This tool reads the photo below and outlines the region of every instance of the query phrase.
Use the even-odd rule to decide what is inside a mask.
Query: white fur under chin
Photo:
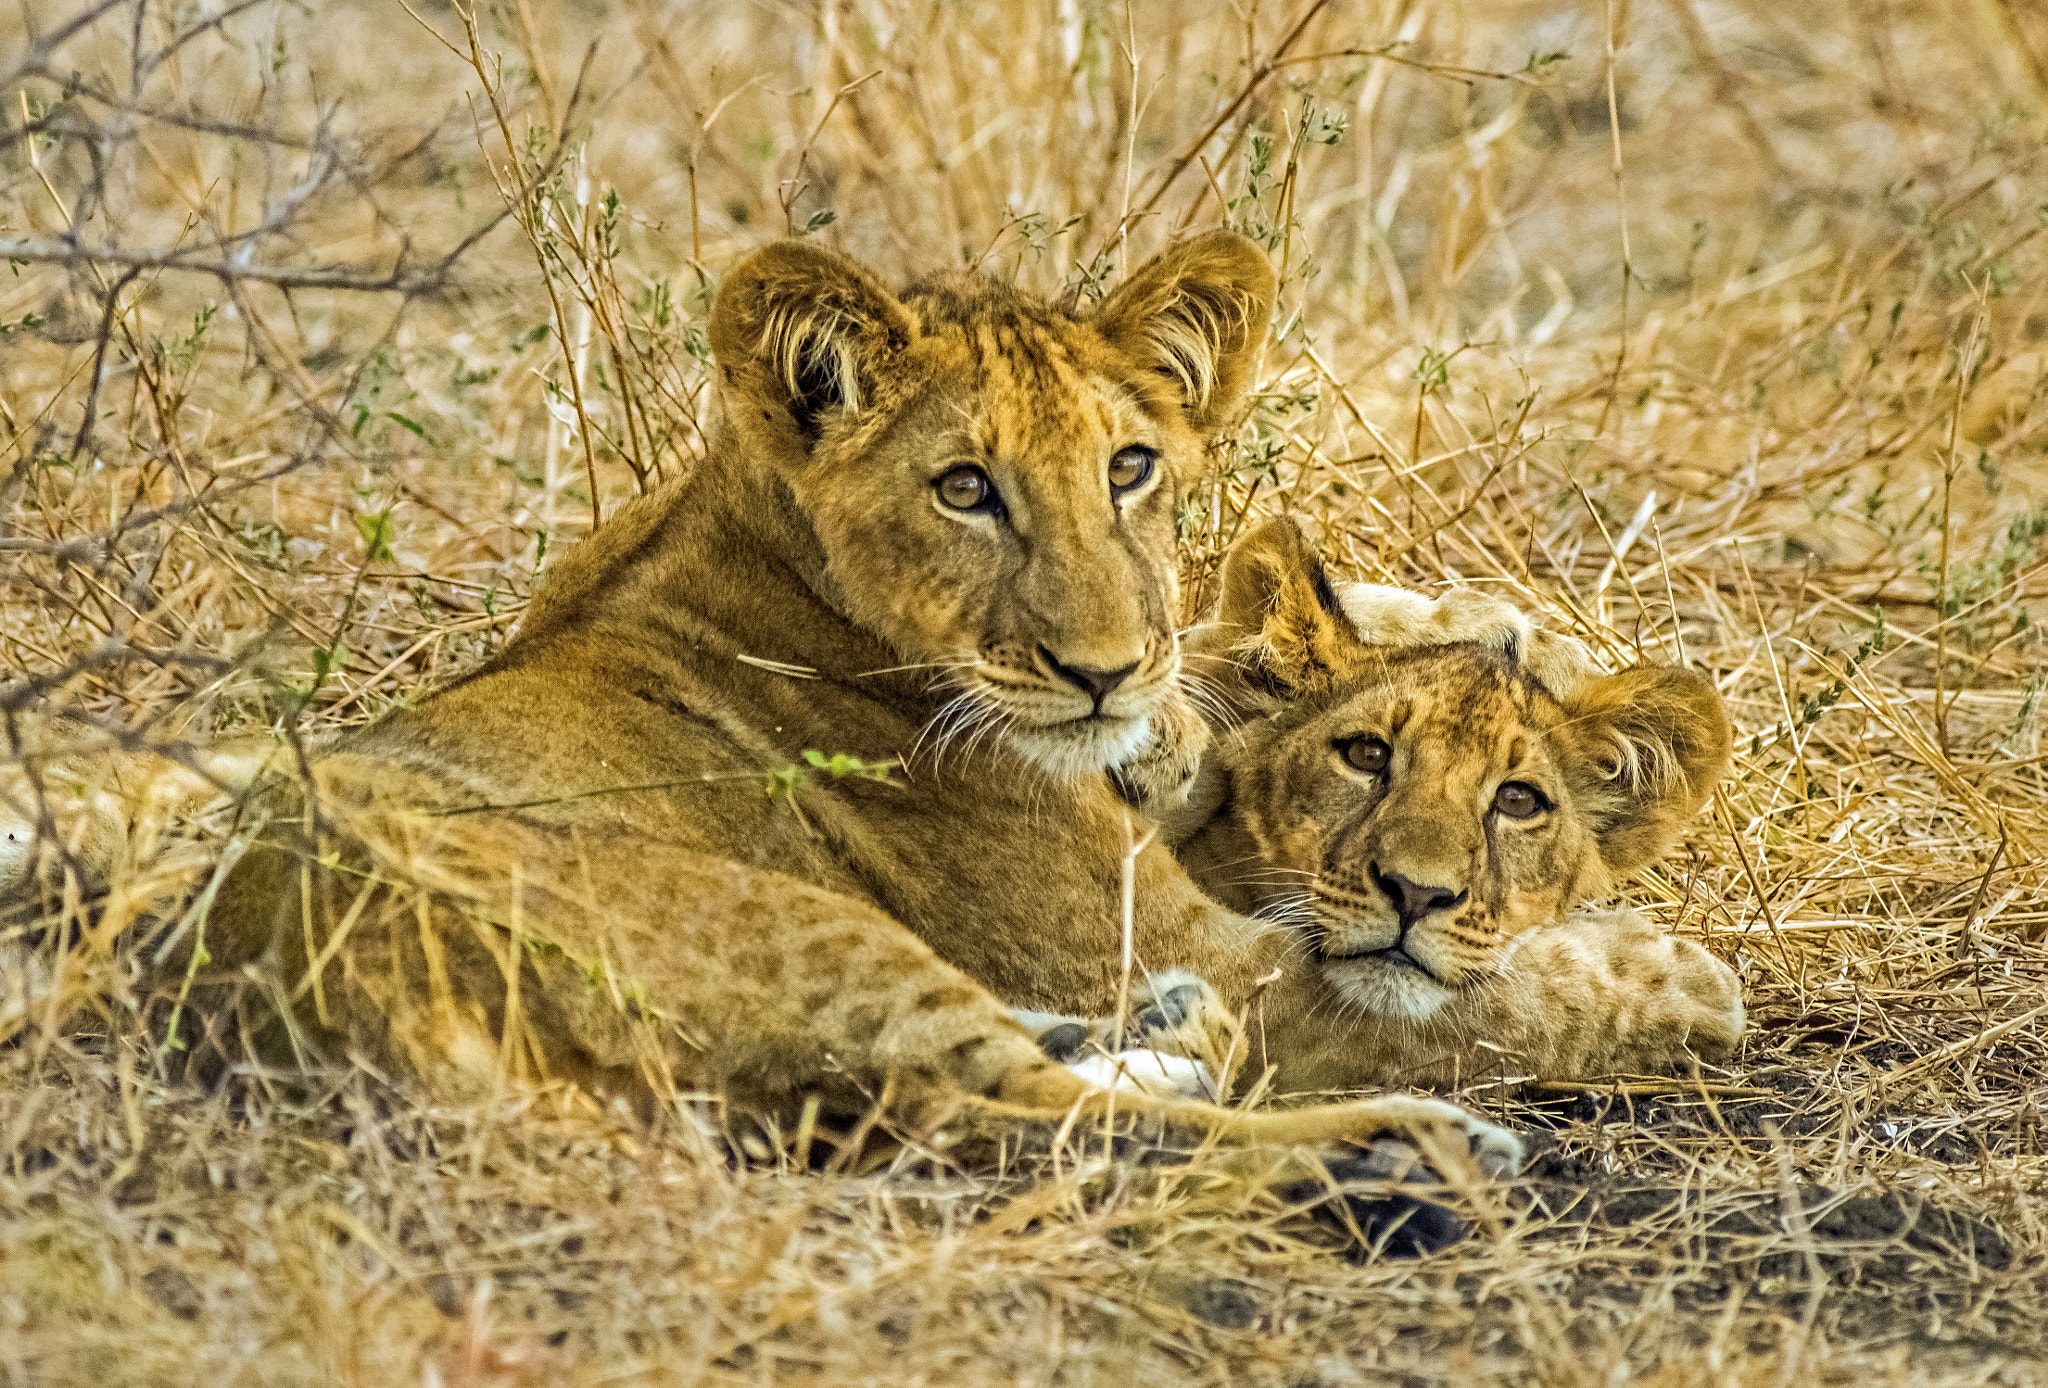
[[[1011,725],[1006,734],[1013,748],[1034,766],[1056,780],[1074,780],[1126,764],[1147,748],[1152,735],[1147,719],[1130,718],[1114,720],[1081,720],[1038,727]]]
[[[1154,1098],[1208,1100],[1217,1099],[1217,1086],[1205,1065],[1198,1061],[1145,1049],[1131,1049],[1111,1055],[1094,1054],[1065,1067],[1093,1088],[1140,1092]]]
[[[1453,991],[1415,968],[1366,958],[1325,965],[1325,977],[1345,1001],[1367,1013],[1418,1022],[1429,1019],[1454,998]]]

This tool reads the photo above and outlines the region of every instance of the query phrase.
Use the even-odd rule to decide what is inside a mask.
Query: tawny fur
[[[897,297],[851,261],[803,242],[767,247],[728,274],[711,318],[722,422],[708,457],[687,480],[624,508],[562,563],[503,653],[471,676],[344,739],[302,778],[267,791],[204,931],[208,978],[261,980],[280,1020],[276,1044],[333,1060],[351,1056],[454,1090],[546,1082],[640,1101],[710,1088],[743,1105],[790,1114],[808,1096],[850,1114],[884,1099],[896,1120],[954,1131],[1104,1108],[1238,1141],[1290,1144],[1437,1126],[1473,1138],[1511,1165],[1513,1140],[1445,1104],[1405,1098],[1265,1115],[1102,1092],[1043,1056],[1008,1006],[1102,1014],[1116,997],[1120,894],[1132,820],[1104,772],[1125,769],[1170,793],[1200,752],[1173,634],[1176,500],[1212,433],[1242,406],[1271,309],[1273,274],[1251,244],[1224,234],[1193,240],[1148,264],[1085,319],[974,275],[922,281]],[[1324,1052],[1325,983],[1269,928],[1212,902],[1157,843],[1136,853],[1133,937],[1141,966],[1192,968],[1238,1009],[1273,968],[1261,1053],[1239,1061],[1245,1076]],[[813,774],[784,797],[764,793],[765,778],[811,749],[899,767],[887,781]],[[960,466],[983,468],[1003,498],[1000,513],[948,512],[935,483]],[[1112,496],[1109,459],[1135,445],[1159,455],[1151,482]],[[1105,695],[1083,693],[1060,667],[1129,672]],[[1382,1067],[1363,1055],[1338,1077],[1361,1080]]]
[[[1729,1050],[1745,1023],[1735,974],[1695,943],[1663,934],[1635,912],[1573,910],[1663,853],[1726,768],[1731,733],[1713,686],[1687,670],[1643,668],[1602,675],[1577,643],[1538,631],[1507,603],[1467,592],[1434,603],[1402,590],[1332,586],[1294,523],[1281,519],[1248,537],[1227,559],[1220,619],[1192,636],[1189,657],[1227,704],[1228,725],[1211,744],[1188,807],[1161,816],[1186,868],[1222,903],[1283,922],[1341,1001],[1346,1023],[1327,1030],[1353,1053],[1377,1056],[1383,1078],[1427,1083],[1502,1071],[1556,1077],[1669,1068]],[[1457,903],[1405,924],[1388,886],[1397,877],[1442,888]],[[1494,811],[1495,790],[1509,780],[1538,787],[1553,807],[1524,821]],[[1357,735],[1385,739],[1394,760],[1382,777],[1346,765],[1341,745]],[[1414,963],[1380,954],[1397,944]]]

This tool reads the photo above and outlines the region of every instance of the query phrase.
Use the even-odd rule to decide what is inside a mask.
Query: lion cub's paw
[[[1098,1019],[1090,1037],[1101,1049],[1114,1051],[1136,1046],[1200,1061],[1219,1075],[1226,1069],[1236,1045],[1237,1023],[1213,988],[1199,976],[1185,969],[1170,969],[1150,976],[1141,983],[1134,979],[1128,1023],[1121,1036],[1116,1033],[1115,1018]]]
[[[1182,1077],[1172,1082],[1193,1084],[1196,1071],[1205,1089],[1175,1090],[1185,1096],[1216,1098],[1218,1091],[1214,1076],[1222,1072],[1232,1051],[1237,1025],[1211,986],[1191,971],[1174,969],[1133,981],[1128,1016],[1120,1029],[1116,1017],[1086,1019],[1014,1009],[1012,1015],[1030,1031],[1044,1054],[1096,1084],[1116,1071],[1113,1063],[1144,1055],[1152,1059],[1124,1065],[1141,1088],[1158,1083],[1168,1073]]]
[[[1515,1135],[1452,1105],[1429,1099],[1394,1096],[1374,1102],[1382,1109],[1394,1102],[1407,1111],[1401,1120],[1411,1137],[1383,1136],[1322,1161],[1327,1180],[1297,1182],[1276,1192],[1291,1203],[1310,1205],[1319,1220],[1361,1237],[1365,1247],[1393,1257],[1421,1257],[1460,1241],[1469,1231],[1466,1222],[1446,1203],[1446,1174],[1464,1158],[1470,1162],[1464,1178],[1474,1171],[1486,1182],[1505,1181],[1518,1173],[1525,1149]]]
[[[1740,979],[1733,969],[1692,940],[1666,936],[1664,940],[1668,948],[1666,1004],[1667,1015],[1659,1029],[1669,1034],[1676,1045],[1712,1059],[1731,1054],[1746,1028],[1746,1013],[1741,997]]]
[[[1148,1047],[1219,1064],[1229,1052],[1237,1032],[1236,1019],[1228,1012],[1215,990],[1202,977],[1186,969],[1171,969],[1149,976],[1142,985],[1133,984],[1131,1031],[1125,1043],[1137,1040]]]
[[[1354,1226],[1365,1247],[1398,1258],[1422,1257],[1459,1242],[1470,1232],[1466,1224],[1452,1209],[1401,1189],[1403,1185],[1435,1186],[1441,1183],[1414,1146],[1395,1139],[1379,1139],[1357,1154],[1325,1161],[1330,1184],[1303,1182],[1282,1189],[1278,1193],[1291,1203],[1313,1202],[1313,1212],[1321,1221],[1348,1233]]]
[[[1562,925],[1529,934],[1514,968],[1555,982],[1555,990],[1571,999],[1575,1013],[1600,1020],[1579,1029],[1561,1046],[1556,1073],[1584,1077],[1619,1072],[1682,1072],[1698,1057],[1717,1059],[1733,1051],[1747,1026],[1738,974],[1694,941],[1668,934],[1637,912],[1625,909],[1577,912]]]
[[[1216,1100],[1220,1093],[1211,1071],[1201,1060],[1142,1046],[1110,1048],[1105,1027],[1082,1019],[1018,1011],[1011,1014],[1031,1030],[1043,1054],[1061,1064],[1092,1087],[1134,1090],[1162,1098]]]
[[[1152,818],[1162,819],[1185,807],[1209,739],[1209,726],[1196,710],[1183,699],[1168,699],[1149,721],[1147,744],[1130,759],[1111,770],[1111,780],[1128,804]]]
[[[1602,672],[1583,643],[1573,637],[1538,627],[1523,611],[1503,599],[1472,589],[1452,589],[1432,598],[1410,590],[1373,584],[1337,584],[1341,603],[1361,639],[1373,644],[1412,647],[1473,643],[1499,650],[1525,670],[1554,695],[1563,696]]]
[[[1094,1088],[1136,1091],[1156,1098],[1215,1101],[1219,1098],[1217,1085],[1207,1066],[1198,1060],[1136,1047],[1113,1054],[1093,1053],[1066,1065],[1067,1069]]]
[[[1404,588],[1360,583],[1336,584],[1342,606],[1362,640],[1375,645],[1428,646],[1469,642],[1489,646],[1514,656],[1527,646],[1533,629],[1528,617],[1507,601],[1471,589],[1453,589],[1434,598]]]
[[[1670,935],[1636,912],[1620,911],[1599,922],[1612,932],[1607,961],[1617,999],[1612,1009],[1620,1019],[1616,1060],[1637,1068],[1667,1069],[1684,1066],[1693,1055],[1716,1059],[1733,1051],[1747,1025],[1739,977],[1732,968],[1692,940]]]
[[[1425,1150],[1437,1144],[1440,1134],[1454,1145],[1462,1138],[1465,1151],[1480,1176],[1489,1181],[1507,1180],[1519,1173],[1526,1152],[1519,1136],[1449,1102],[1420,1096],[1396,1095],[1370,1101],[1381,1115],[1391,1108],[1399,1122]]]

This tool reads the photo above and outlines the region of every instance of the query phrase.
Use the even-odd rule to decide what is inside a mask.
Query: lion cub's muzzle
[[[1424,883],[1368,862],[1363,882],[1350,873],[1326,875],[1315,890],[1315,951],[1331,984],[1351,1002],[1369,1012],[1420,1020],[1431,1015],[1449,1000],[1470,971],[1466,962],[1458,958],[1446,932],[1454,913],[1470,899],[1467,889]]]
[[[1138,659],[1078,658],[1040,641],[1028,649],[1008,644],[987,649],[968,676],[983,703],[1002,716],[1006,738],[1020,753],[1049,773],[1065,778],[1113,769],[1140,753],[1151,741],[1150,722],[1168,700],[1181,696],[1176,686],[1181,663],[1177,643],[1170,631],[1148,641]]]

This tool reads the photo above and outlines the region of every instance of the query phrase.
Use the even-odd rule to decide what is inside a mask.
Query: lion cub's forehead
[[[1118,383],[1120,361],[1092,326],[1063,309],[983,275],[970,273],[927,278],[905,289],[902,301],[920,318],[920,348],[937,376],[972,391],[974,443],[992,454],[1021,453],[1050,442],[1071,440],[1076,433],[1107,435],[1128,431],[1142,416],[1137,400]]]
[[[1450,646],[1401,651],[1364,647],[1345,681],[1353,691],[1345,701],[1346,711],[1366,731],[1398,734],[1405,739],[1475,748],[1506,748],[1518,738],[1538,743],[1562,721],[1562,710],[1547,692],[1501,652],[1474,646]]]

